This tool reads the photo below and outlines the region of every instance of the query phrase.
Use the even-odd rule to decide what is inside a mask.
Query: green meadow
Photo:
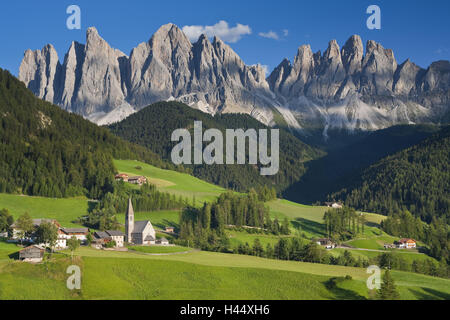
[[[411,263],[415,260],[432,260],[436,263],[436,260],[424,254],[419,253],[415,252],[411,252],[400,250],[385,250],[384,253],[391,253],[395,256],[399,256],[400,257],[409,263]],[[355,249],[351,249],[335,248],[335,249],[328,251],[335,256],[339,256],[346,250],[350,251],[355,258],[360,257],[364,259],[375,258],[383,253],[382,252],[376,251],[372,251]]]
[[[165,191],[178,196],[187,197],[190,201],[195,195],[196,201],[201,202],[208,201],[212,201],[218,197],[221,193],[225,192],[225,189],[215,185],[206,182],[187,174],[177,172],[168,170],[164,170],[141,162],[130,160],[113,160],[118,172],[135,176],[136,175],[146,176],[150,183],[154,183],[161,191]]]
[[[0,209],[7,208],[16,219],[26,212],[33,218],[41,218],[56,219],[63,227],[71,227],[80,226],[72,222],[79,218],[79,217],[88,213],[89,201],[85,198],[74,198],[58,199],[6,194],[0,194]]]
[[[255,239],[259,239],[261,243],[264,248],[269,244],[273,246],[279,241],[280,237],[272,234],[257,234],[249,233],[245,231],[227,230],[228,235],[230,240],[230,244],[232,248],[237,248],[241,244],[248,243],[252,248]],[[291,236],[283,236],[288,238]]]
[[[81,266],[83,271],[83,283],[81,292],[72,292],[66,289],[66,278],[65,269],[71,261],[67,257],[68,252],[53,254],[51,260],[35,265],[19,262],[12,259],[21,247],[0,241],[0,299],[174,299],[364,299],[368,297],[366,282],[368,275],[365,269],[359,268],[267,259],[248,256],[199,251],[183,247],[131,247],[128,252],[105,251],[84,247],[79,248],[75,254],[75,262]],[[204,201],[213,201],[225,190],[186,174],[164,170],[137,161],[125,160],[114,160],[117,170],[132,175],[144,175],[160,190],[191,199],[195,196],[198,206]],[[93,204],[84,198],[54,199],[0,194],[0,208],[8,208],[15,218],[27,211],[33,218],[56,218],[64,227],[78,226],[72,222],[86,213]],[[300,233],[310,238],[326,236],[323,218],[326,207],[300,205],[286,200],[277,200],[267,203],[272,217],[277,217],[281,223],[286,216],[291,224],[292,236]],[[436,278],[418,274],[393,271],[402,299],[450,299],[450,280]],[[369,251],[350,249],[354,256],[366,259],[374,257],[382,253],[373,250],[382,250],[384,243],[390,243],[396,240],[377,228],[384,217],[373,213],[366,213],[368,223],[363,236],[347,243],[355,247],[369,249]],[[150,220],[158,231],[168,226],[178,227],[179,210],[151,212],[136,212],[136,220]],[[227,230],[232,248],[247,242],[251,246],[257,237],[264,247],[268,244],[274,245],[281,237],[269,234],[254,234],[243,231]],[[416,259],[430,259],[425,255],[403,250],[394,252],[409,261]],[[326,284],[333,277],[345,277],[347,274],[353,278],[338,283],[337,288],[329,289]],[[341,255],[344,249],[330,250],[330,254]],[[124,212],[116,215],[119,221],[124,221]],[[158,232],[157,237],[173,238],[169,235]]]
[[[193,249],[191,248],[179,246],[129,246],[128,248],[129,250],[147,254],[161,254],[176,253],[180,253],[192,251]]]
[[[64,258],[64,254],[55,254],[51,261],[36,265],[14,262],[0,263],[0,299],[117,299],[121,300],[134,299],[195,299],[268,299],[273,300],[306,299],[365,299],[369,296],[365,283],[368,276],[364,268],[357,268],[265,259],[256,257],[196,251],[184,254],[154,256],[135,252],[124,252],[104,251],[87,248],[81,248],[76,251],[75,263],[82,267],[82,288],[80,292],[71,292],[65,288],[65,269],[72,261],[68,258]],[[450,299],[450,280],[436,278],[405,272],[393,271],[393,276],[396,281],[402,299]],[[330,290],[325,284],[333,277],[344,277],[350,275],[353,279],[340,282],[336,288]]]

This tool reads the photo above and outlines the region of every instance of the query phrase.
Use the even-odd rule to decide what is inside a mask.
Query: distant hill
[[[328,147],[324,149],[327,153],[326,156],[320,158],[312,161],[307,164],[307,172],[299,181],[286,190],[285,197],[291,200],[303,203],[313,203],[318,201],[322,202],[326,200],[328,195],[342,189],[350,183],[355,177],[360,175],[361,171],[383,158],[410,147],[424,140],[440,130],[440,126],[428,125],[403,125],[368,133],[362,133],[351,136],[344,137],[337,134],[333,137],[334,141]],[[307,140],[308,144],[312,142]]]
[[[222,114],[213,116],[191,108],[184,104],[177,102],[161,102],[149,106],[137,113],[118,123],[109,126],[110,131],[128,141],[147,147],[165,159],[170,159],[171,150],[177,144],[170,141],[173,130],[181,128],[189,128],[193,130],[194,121],[202,121],[203,129],[216,128],[223,132],[227,129],[236,129],[241,128],[245,130],[249,128],[260,129],[267,129],[269,128],[248,115],[240,114]],[[296,181],[305,173],[305,162],[312,160],[322,155],[323,153],[305,144],[287,131],[280,129],[280,172],[274,176],[261,176],[258,166],[246,165],[207,165],[185,166],[192,169],[194,175],[199,178],[224,187],[239,191],[247,191],[252,187],[256,188],[266,185],[275,187],[280,192]]]
[[[386,214],[406,209],[428,222],[435,216],[446,217],[448,222],[450,218],[450,126],[446,126],[427,139],[411,147],[384,158],[365,169],[361,173],[350,180],[347,185],[330,197],[344,199],[346,204],[366,211]]]
[[[160,157],[144,148],[127,142],[113,135],[106,128],[101,128],[77,115],[69,113],[56,106],[39,99],[20,82],[7,71],[0,69],[0,192],[17,193],[50,197],[62,197],[84,195],[93,198],[97,198],[110,189],[115,170],[112,158],[139,159],[161,166],[165,166]]]

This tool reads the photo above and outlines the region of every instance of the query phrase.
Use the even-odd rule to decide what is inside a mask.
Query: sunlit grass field
[[[131,246],[130,245],[129,250],[150,254],[158,254],[177,253],[188,252],[194,250],[191,248],[179,246]]]
[[[7,208],[15,219],[26,212],[34,219],[40,218],[55,219],[64,227],[72,227],[79,226],[74,221],[81,216],[88,214],[89,202],[86,198],[70,198],[58,199],[6,194],[0,194],[0,209]]]
[[[114,163],[117,169],[121,173],[126,173],[130,175],[141,175],[147,177],[150,183],[154,183],[161,191],[165,191],[178,196],[187,197],[190,201],[194,196],[199,203],[206,201],[212,201],[218,197],[222,193],[226,191],[226,190],[218,186],[206,182],[187,174],[177,172],[168,170],[164,170],[141,162],[130,160],[114,160]],[[140,166],[140,170],[136,168]]]
[[[76,260],[83,268],[83,287],[80,293],[69,292],[65,285],[65,269],[70,261],[64,256],[69,252],[54,254],[51,262],[35,265],[18,262],[10,259],[21,247],[0,241],[0,299],[221,299],[367,299],[367,288],[365,282],[368,276],[365,269],[350,267],[266,259],[248,256],[199,251],[183,247],[134,247],[128,252],[105,251],[82,247],[75,252]],[[204,201],[213,201],[225,190],[186,174],[159,169],[140,162],[114,160],[118,171],[134,175],[144,175],[161,190],[191,199],[195,196],[198,206]],[[72,222],[88,212],[90,202],[84,198],[56,199],[0,194],[0,209],[8,208],[15,218],[27,211],[33,218],[54,218],[66,227],[77,226]],[[285,200],[275,200],[266,204],[270,209],[271,216],[282,222],[286,216],[291,224],[291,237],[300,233],[310,238],[326,236],[323,215],[327,207],[301,205]],[[403,272],[393,271],[402,299],[450,299],[450,280]],[[384,217],[376,214],[366,214],[368,225],[363,236],[348,243],[356,247],[379,250],[383,249],[383,244],[396,240],[376,228]],[[151,212],[136,212],[136,220],[150,220],[157,230],[168,226],[178,227],[179,210]],[[257,237],[264,247],[268,244],[274,245],[281,237],[269,234],[253,234],[242,231],[227,230],[232,248],[248,242],[251,247]],[[353,279],[341,282],[336,289],[328,289],[325,284],[332,277],[344,277],[350,275]],[[394,252],[411,262],[415,259],[431,259],[424,255],[405,251]],[[351,249],[352,255],[366,259],[377,256],[380,252],[356,250]],[[335,255],[342,254],[343,248],[329,251]],[[124,212],[116,215],[120,222],[124,221]],[[161,233],[157,236],[171,237]]]
[[[276,235],[270,234],[259,234],[249,233],[244,231],[226,230],[230,240],[230,244],[232,248],[237,248],[241,244],[248,243],[251,248],[254,243],[255,239],[259,239],[264,249],[266,248],[267,244],[274,245],[279,241],[280,237]],[[282,237],[289,238],[293,236],[284,236]]]
[[[185,254],[154,256],[131,252],[102,251],[89,248],[81,248],[75,252],[75,263],[82,267],[82,290],[76,294],[65,289],[65,267],[71,263],[70,258],[63,258],[63,254],[55,254],[51,262],[38,265],[14,262],[0,264],[0,299],[155,299],[175,300],[180,299],[269,299],[277,300],[300,299],[366,299],[368,295],[365,283],[368,276],[364,268],[357,268],[265,259],[247,256],[195,251]],[[393,275],[402,299],[450,299],[450,280],[403,272],[393,271]],[[326,282],[332,277],[344,277],[350,275],[352,279],[340,283],[336,289],[327,289]]]

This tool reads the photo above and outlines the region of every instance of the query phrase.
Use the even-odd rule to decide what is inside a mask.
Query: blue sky
[[[90,26],[96,26],[101,36],[113,46],[129,54],[132,48],[148,39],[161,25],[171,22],[180,26],[202,26],[194,30],[205,30],[204,26],[215,26],[220,21],[227,21],[229,28],[223,33],[234,50],[241,56],[245,63],[267,65],[270,71],[285,58],[292,60],[300,45],[309,43],[314,51],[326,49],[329,40],[336,39],[341,47],[352,34],[361,34],[364,44],[368,39],[381,42],[384,47],[393,49],[398,62],[402,62],[408,58],[422,67],[426,67],[433,61],[450,58],[450,0],[421,1],[409,0],[368,1],[364,0],[289,0],[264,1],[244,0],[208,0],[179,1],[175,0],[130,0],[50,1],[16,0],[12,2],[3,3],[0,12],[0,38],[2,42],[0,53],[0,66],[16,75],[25,49],[41,49],[47,42],[54,45],[61,61],[73,39],[85,44],[85,31]],[[366,8],[373,3],[381,8],[382,30],[369,30],[366,26]],[[81,30],[68,30],[66,26],[66,9],[71,3],[81,7]],[[218,27],[211,27],[209,32],[214,32]]]

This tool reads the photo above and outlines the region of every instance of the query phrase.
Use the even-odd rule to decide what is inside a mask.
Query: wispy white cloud
[[[188,26],[184,26],[182,29],[191,42],[197,41],[199,37],[203,34],[210,38],[216,36],[226,42],[235,43],[239,41],[244,35],[248,35],[252,33],[250,26],[237,23],[235,27],[230,27],[227,21],[222,20],[214,25],[210,26],[194,25]]]
[[[266,32],[260,32],[258,35],[262,37],[270,39],[277,40],[279,39],[279,35],[275,32],[271,30],[272,31]]]
[[[272,30],[271,30],[267,32],[262,32],[258,33],[259,36],[264,38],[276,40],[281,40],[279,39],[288,37],[289,33],[289,30],[287,29],[283,29],[280,33],[281,33],[281,37],[280,34]]]

